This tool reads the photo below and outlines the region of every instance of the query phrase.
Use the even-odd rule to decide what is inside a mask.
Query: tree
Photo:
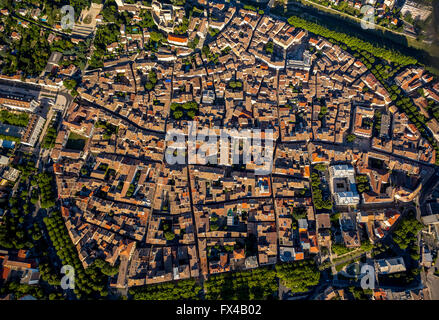
[[[323,163],[319,163],[315,165],[314,168],[319,171],[326,171],[327,168],[326,165],[322,164]]]
[[[161,42],[165,40],[165,38],[163,34],[161,32],[151,31],[150,34],[150,39],[155,42]]]
[[[194,39],[193,41],[189,42],[188,46],[192,49],[195,50],[198,45],[200,39],[198,35],[197,35]]]
[[[63,79],[63,84],[68,90],[72,90],[72,89],[76,88],[77,84],[76,80],[72,79],[65,79],[64,81]]]
[[[348,134],[346,138],[349,143],[351,143],[355,141],[356,140],[356,136],[353,134]]]
[[[149,81],[145,84],[145,88],[147,91],[151,91],[154,87],[153,84]]]
[[[0,122],[3,123],[22,127],[26,127],[28,124],[29,120],[29,116],[28,114],[24,112],[20,113],[15,112],[11,112],[7,110],[4,109],[0,111]]]
[[[165,234],[164,234],[167,241],[171,241],[175,239],[175,235],[174,233],[170,231],[166,231]]]
[[[112,0],[108,0],[110,1],[106,1],[103,9],[102,12],[103,17],[105,21],[110,22],[116,22],[119,15],[118,16],[118,11],[116,2]]]
[[[210,55],[210,48],[208,46],[204,45],[202,48],[202,52],[206,58]]]
[[[302,206],[298,206],[300,207],[295,207],[293,210],[293,215],[296,220],[302,219],[306,217],[307,215],[307,211],[306,207]]]
[[[179,119],[183,116],[183,111],[179,110],[177,110],[173,112],[173,115],[174,119],[178,120]]]
[[[188,117],[192,119],[194,119],[195,115],[195,111],[193,110],[189,110],[187,113]]]
[[[264,48],[265,52],[268,54],[272,54],[274,50],[274,46],[273,41],[268,41]]]
[[[199,294],[202,288],[194,279],[188,279],[186,280],[181,280],[177,282],[170,282],[159,284],[147,285],[149,286],[136,287],[129,289],[129,293],[133,298],[135,300],[195,300],[199,299]]]
[[[276,273],[280,280],[286,287],[290,288],[293,293],[304,292],[308,291],[311,287],[317,285],[320,279],[320,273],[316,266],[314,262],[310,260],[306,260],[298,262],[277,264],[276,267]]]

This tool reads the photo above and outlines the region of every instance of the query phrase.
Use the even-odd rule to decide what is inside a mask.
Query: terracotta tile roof
[[[178,42],[181,43],[185,43],[188,39],[187,37],[175,35],[168,34],[168,41]]]

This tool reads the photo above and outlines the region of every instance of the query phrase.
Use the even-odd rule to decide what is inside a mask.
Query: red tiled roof
[[[180,36],[174,35],[169,34],[168,37],[168,41],[170,41],[184,43],[187,41],[187,37]]]
[[[2,278],[2,280],[6,280],[8,278],[10,271],[10,269],[6,267],[3,267]]]

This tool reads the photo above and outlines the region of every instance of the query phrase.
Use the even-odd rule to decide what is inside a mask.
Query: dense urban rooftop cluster
[[[222,1],[198,1],[188,15],[183,6],[153,1],[149,4],[118,1],[113,5],[115,17],[131,16],[129,21],[107,22],[110,6],[93,4],[74,26],[71,42],[82,48],[90,35],[94,39],[85,67],[65,53],[54,50],[41,74],[27,75],[22,70],[0,74],[0,106],[11,115],[25,113],[29,118],[0,121],[1,148],[33,153],[37,158],[36,169],[53,175],[54,207],[47,212],[50,217],[57,207],[83,269],[93,269],[97,264],[118,270],[111,274],[110,288],[122,289],[177,280],[206,278],[219,273],[247,270],[303,260],[314,260],[320,269],[350,275],[344,263],[366,255],[381,276],[413,270],[414,263],[426,261],[425,254],[415,260],[413,251],[425,250],[410,242],[412,258],[409,263],[400,251],[397,257],[372,253],[411,211],[436,173],[437,153],[427,134],[439,142],[439,112],[435,106],[439,101],[439,81],[421,65],[399,65],[397,73],[385,83],[376,77],[362,58],[345,46],[298,27],[263,11]],[[207,154],[211,163],[169,164],[165,156],[173,142],[166,139],[168,133],[177,129],[188,135],[191,121],[196,121],[197,130],[209,129],[218,134],[220,129],[274,131],[262,150],[271,152],[272,172],[262,175],[257,174],[255,160],[240,164],[222,163],[220,151]],[[2,152],[1,164],[2,181],[21,186],[33,177],[18,178],[27,170],[22,160]],[[33,277],[36,262],[26,259],[25,250],[12,258],[9,251],[0,251],[3,281],[8,280],[10,270],[26,270],[26,277]],[[385,84],[393,85],[413,103],[425,122],[425,128],[414,125]],[[12,41],[20,41],[20,32],[42,19],[40,11],[29,10],[18,13],[20,25],[12,35]],[[43,184],[48,182],[40,176],[30,188],[29,199],[37,192],[35,203],[50,195]],[[345,291],[328,287],[317,299],[345,298]],[[50,44],[64,41],[65,33],[56,25],[46,39]],[[372,296],[376,299],[392,296],[392,292],[377,289]],[[21,85],[38,90],[37,94],[24,94],[18,89]],[[2,23],[12,17],[8,9],[2,9]],[[83,27],[89,13],[91,27]],[[8,95],[2,86],[15,88]],[[148,27],[140,27],[148,17]]]

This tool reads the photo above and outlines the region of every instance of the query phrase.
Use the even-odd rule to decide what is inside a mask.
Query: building
[[[392,10],[395,5],[396,1],[397,0],[384,0],[384,4],[388,7],[389,7],[390,10]]]
[[[15,182],[18,178],[20,174],[20,171],[12,167],[7,167],[9,168],[6,168],[2,175],[2,178],[10,181]]]
[[[390,138],[389,133],[390,128],[390,124],[391,118],[390,120],[390,115],[383,113],[381,117],[381,124],[379,136],[381,138],[388,139]]]
[[[279,252],[280,260],[283,262],[290,262],[295,261],[295,252],[294,248],[290,247],[281,247],[279,248]]]
[[[32,147],[34,146],[43,128],[45,123],[45,119],[38,115],[35,115],[35,114],[30,117],[28,125],[24,133],[21,138],[21,143]]]
[[[373,126],[374,109],[369,107],[357,106],[355,110],[354,127],[353,133],[358,136],[365,138],[371,138]]]
[[[311,56],[309,52],[310,51],[305,50],[303,54],[303,56],[301,60],[289,59],[287,61],[287,68],[294,69],[309,71],[312,63],[311,62]]]
[[[359,195],[357,191],[355,180],[355,172],[354,168],[350,165],[335,165],[330,167],[330,174],[331,180],[330,187],[334,196],[335,201],[337,205],[354,205],[359,203],[360,199]]]
[[[202,99],[203,103],[208,104],[213,104],[215,100],[215,94],[213,90],[203,90],[202,95]]]
[[[433,11],[432,7],[428,6],[425,6],[412,1],[406,1],[402,8],[401,9],[401,15],[404,16],[409,12],[411,15],[413,19],[418,19],[423,21],[427,19]]]
[[[167,38],[169,43],[178,46],[187,46],[188,44],[188,37],[184,36],[169,34],[168,33],[168,38]]]
[[[399,258],[385,259],[374,260],[375,270],[376,270],[378,274],[390,274],[407,271],[406,270],[404,259],[401,257],[397,257]]]
[[[162,3],[155,0],[151,2],[152,12],[151,10],[153,20],[157,27],[167,33],[172,33],[174,30],[174,26],[175,26],[183,21],[182,19],[184,15],[184,9],[180,7],[170,4]]]
[[[13,110],[29,112],[34,112],[35,110],[39,105],[39,103],[33,99],[28,97],[13,96],[11,95],[0,94],[0,105],[2,106]]]

